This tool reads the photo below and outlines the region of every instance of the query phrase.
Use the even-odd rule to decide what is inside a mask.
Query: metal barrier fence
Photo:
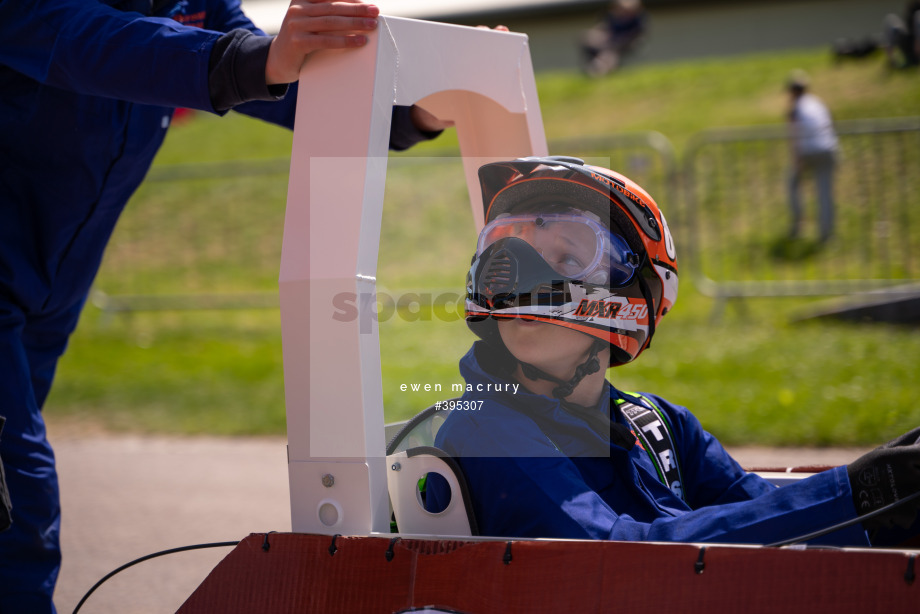
[[[91,296],[92,304],[108,313],[182,309],[225,309],[277,307],[277,285],[289,163],[289,158],[155,166],[122,215],[110,242]]]
[[[555,140],[549,143],[550,154],[576,156],[622,173],[643,187],[662,206],[676,201],[678,165],[677,155],[671,142],[662,134],[654,131],[648,131],[600,137]],[[668,220],[670,225],[679,225],[680,221],[677,215],[669,215]],[[667,211],[678,210],[674,207],[669,207]]]
[[[801,238],[789,238],[788,180],[790,159],[788,138],[783,126],[706,131],[691,138],[681,167],[668,139],[654,132],[552,141],[551,153],[579,156],[622,172],[648,189],[667,213],[679,249],[683,274],[692,277],[698,290],[713,297],[815,295],[844,294],[891,287],[920,279],[920,118],[839,122],[841,155],[836,175],[836,225],[830,242],[818,242],[812,184],[803,185],[807,213]],[[93,294],[93,304],[108,312],[189,309],[230,309],[277,307],[277,283],[289,163],[288,158],[155,167],[123,215],[111,242]],[[403,286],[460,288],[475,237],[468,211],[466,190],[459,158],[448,156],[409,157],[402,155],[390,157],[378,278],[384,291],[388,277]]]
[[[276,159],[156,166],[124,213],[110,243],[92,295],[93,304],[108,313],[157,310],[265,308],[278,306],[277,289],[289,159]],[[378,270],[378,292],[404,293],[420,287],[461,289],[475,240],[462,164],[454,154],[417,157],[402,154],[389,157],[384,219]],[[552,142],[550,152],[578,156],[622,171],[659,198],[673,199],[677,164],[672,146],[664,136],[650,132]]]
[[[784,126],[706,131],[693,137],[685,154],[683,191],[690,232],[679,242],[699,291],[714,297],[831,295],[888,289],[920,279],[920,118],[839,122],[836,126],[841,146],[835,178],[835,222],[833,234],[826,243],[819,240],[814,182],[804,181],[801,191],[806,213],[802,232],[796,239],[790,236],[791,221],[789,201],[790,145]]]

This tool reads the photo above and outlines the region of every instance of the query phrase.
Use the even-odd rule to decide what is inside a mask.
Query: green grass
[[[712,318],[717,303],[695,291],[686,268],[682,269],[681,293],[675,311],[665,319],[652,347],[635,363],[609,372],[612,382],[626,389],[650,391],[690,407],[707,427],[726,442],[783,445],[873,444],[920,423],[915,380],[920,352],[920,335],[915,329],[866,324],[790,323],[790,315],[811,302],[805,299],[757,299],[729,305],[721,319]],[[85,421],[118,430],[185,433],[262,434],[284,433],[283,374],[278,310],[158,312],[108,316],[89,306],[65,356],[45,412],[51,417]],[[825,50],[631,67],[605,80],[588,80],[576,74],[552,73],[537,77],[543,116],[549,139],[660,130],[683,152],[695,132],[718,126],[780,124],[786,106],[781,86],[789,69],[804,67],[838,120],[913,115],[920,106],[920,81],[915,73],[891,73],[878,61],[833,65]],[[197,292],[273,291],[276,287],[287,177],[272,175],[223,181],[147,182],[132,201],[115,235],[97,286],[115,294],[172,293],[188,287]],[[455,164],[416,166],[408,159],[452,147],[457,141],[451,134],[393,157],[388,181],[378,278],[383,289],[396,300],[411,292],[461,292],[474,236],[463,189]],[[380,325],[386,420],[404,419],[448,393],[400,392],[401,383],[441,384],[445,390],[460,380],[455,363],[474,339],[460,320],[425,314],[418,322],[395,316]],[[278,158],[290,155],[291,133],[234,114],[222,119],[199,114],[191,122],[173,127],[155,166],[201,161]]]
[[[705,426],[726,442],[778,445],[858,445],[883,441],[920,423],[920,411],[916,406],[916,366],[920,351],[920,337],[916,330],[876,324],[788,323],[787,314],[801,299],[771,299],[745,302],[743,316],[730,307],[723,323],[711,325],[709,313],[687,313],[685,300],[663,324],[652,348],[632,365],[613,373],[615,383],[626,389],[650,390],[691,408]],[[699,308],[709,303],[691,296],[689,301]]]
[[[586,134],[604,134],[653,129],[665,134],[680,151],[693,133],[716,127],[760,125],[782,123],[787,109],[787,97],[783,86],[791,68],[802,68],[811,74],[813,88],[828,104],[836,120],[917,115],[920,102],[920,89],[915,74],[891,72],[883,68],[881,59],[858,63],[833,64],[827,51],[822,49],[732,57],[645,66],[629,67],[608,79],[592,80],[561,73],[541,76],[538,87],[547,137],[553,139]]]

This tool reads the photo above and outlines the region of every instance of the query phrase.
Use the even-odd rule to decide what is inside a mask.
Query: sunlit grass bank
[[[803,299],[758,299],[720,306],[697,292],[684,276],[676,309],[664,321],[652,347],[635,363],[610,372],[611,381],[625,389],[655,392],[691,408],[708,428],[730,444],[824,445],[877,443],[920,423],[920,408],[916,402],[920,335],[916,329],[885,325],[817,322],[792,324],[790,315],[810,301]],[[89,305],[63,362],[46,411],[49,417],[85,421],[112,429],[151,432],[234,434],[282,434],[285,429],[281,342],[278,309],[145,312],[110,316]],[[547,135],[551,139],[657,129],[682,150],[692,134],[707,128],[781,123],[785,107],[782,85],[790,68],[805,68],[838,120],[913,115],[920,111],[920,80],[915,73],[891,73],[878,60],[834,65],[825,50],[819,50],[629,68],[604,80],[588,80],[577,74],[541,74],[538,85]],[[221,289],[275,291],[287,176],[279,174],[226,181],[147,182],[132,203],[99,279],[99,287],[120,293],[171,292],[177,277],[197,291]],[[442,181],[436,173],[390,173],[378,278],[394,304],[404,297],[461,293],[474,237],[468,209],[450,205],[463,199],[463,185]],[[436,400],[449,397],[451,384],[460,382],[456,363],[474,339],[450,309],[430,312],[413,304],[410,312],[392,312],[380,328],[386,420],[405,419]],[[290,153],[290,133],[234,114],[222,119],[198,114],[191,122],[174,127],[156,164],[158,171],[189,162],[284,158]],[[192,274],[187,273],[189,242],[208,236],[207,257]],[[420,156],[450,148],[457,141],[449,134],[400,156]],[[251,232],[228,241],[221,228],[234,216],[242,216]],[[441,392],[424,392],[424,385],[441,385]],[[715,318],[716,307],[725,307],[721,318]]]

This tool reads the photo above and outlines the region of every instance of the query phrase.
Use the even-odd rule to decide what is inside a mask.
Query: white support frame
[[[389,523],[379,342],[376,325],[361,331],[361,323],[372,319],[392,105],[418,104],[441,118],[455,121],[475,224],[482,226],[482,209],[476,169],[487,161],[547,153],[528,44],[525,35],[382,16],[367,46],[358,50],[316,52],[301,72],[279,282],[285,380],[292,527],[295,532],[362,535],[388,531]],[[334,300],[344,292],[368,299],[357,301],[358,315],[352,322],[335,319]]]

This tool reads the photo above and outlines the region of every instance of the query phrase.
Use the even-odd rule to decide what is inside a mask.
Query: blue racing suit
[[[597,408],[564,407],[559,400],[527,392],[522,386],[514,393],[511,381],[494,374],[487,345],[478,341],[459,364],[468,389],[462,399],[483,401],[481,409],[452,411],[438,432],[435,445],[457,459],[469,482],[472,505],[482,536],[742,543],[771,543],[816,531],[857,517],[845,466],[832,469],[779,489],[755,474],[745,472],[689,411],[654,395],[642,394],[662,411],[670,423],[682,474],[683,500],[660,481],[647,452],[638,445],[623,446],[611,441],[609,422],[594,420],[600,413],[620,424],[627,424],[615,401],[622,399],[635,403],[637,399],[608,385]],[[869,546],[864,529],[858,524],[823,537],[814,543]],[[446,502],[444,480],[428,480],[429,509],[441,509]]]
[[[0,447],[12,501],[13,527],[0,534],[0,612],[53,613],[52,595],[60,561],[59,541],[60,511],[54,459],[40,411],[51,386],[56,364],[75,325],[117,218],[146,173],[164,137],[176,106],[221,113],[231,108],[289,128],[293,127],[297,87],[267,87],[263,75],[270,40],[243,13],[238,0],[0,0],[0,411],[7,419]],[[433,134],[418,132],[410,123],[407,107],[394,108],[393,148],[404,148]]]

